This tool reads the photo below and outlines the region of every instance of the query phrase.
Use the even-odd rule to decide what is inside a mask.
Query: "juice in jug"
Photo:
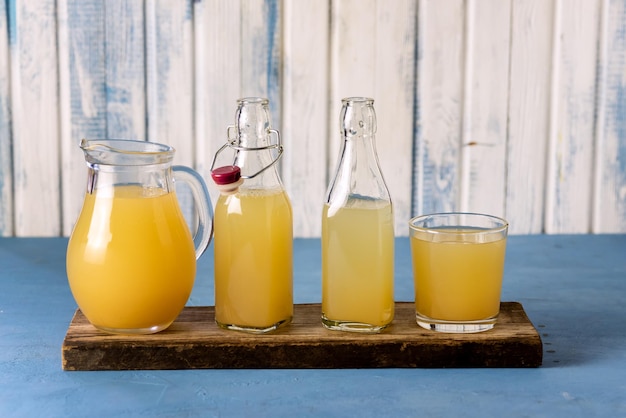
[[[84,204],[68,246],[67,257],[67,273],[73,295],[88,320],[98,328],[120,332],[127,330],[153,332],[170,326],[184,306],[192,290],[196,272],[195,251],[190,232],[178,205],[175,192],[167,192],[160,188],[149,189],[138,186],[117,186],[102,189],[86,194]]]
[[[267,189],[252,189],[242,188],[238,193],[220,196],[216,204],[214,245],[215,255],[215,291],[216,321],[221,327],[262,332],[279,326],[290,321],[293,313],[292,278],[292,209],[288,198],[283,188]]]

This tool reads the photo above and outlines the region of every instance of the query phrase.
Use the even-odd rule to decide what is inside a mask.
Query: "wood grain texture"
[[[413,1],[397,1],[393,2],[351,0],[331,3],[331,23],[330,104],[328,144],[329,156],[327,167],[329,180],[334,175],[341,139],[338,133],[341,98],[352,96],[373,97],[377,118],[376,148],[382,171],[394,205],[395,228],[397,234],[406,235],[411,212],[413,124],[412,123],[414,110],[413,91],[415,76],[414,56],[415,52],[415,18],[417,9]]]
[[[552,43],[545,41],[550,38],[553,20],[554,3],[541,0],[512,1],[510,84],[508,102],[508,135],[506,157],[507,165],[505,210],[507,218],[511,220],[510,234],[535,234],[543,232],[544,195],[547,140],[549,131],[550,85]]]
[[[597,37],[599,22],[599,1],[569,1],[555,0],[551,93],[550,131],[546,180],[546,192],[545,231],[549,233],[583,233],[590,232],[591,199],[594,126],[594,115],[596,95],[596,71]]]
[[[207,2],[194,2],[194,21],[195,93],[195,132],[196,159],[195,167],[207,180],[213,203],[217,200],[219,193],[211,182],[210,168],[214,153],[227,141],[226,128],[235,123],[236,100],[242,96],[241,81],[241,5],[239,1],[222,0]]]
[[[106,103],[107,138],[146,139],[146,87],[145,16],[142,2],[128,2],[121,0],[106,1],[104,12],[106,26],[105,39]]]
[[[292,203],[294,224],[294,230],[302,237],[318,237],[321,232],[321,210],[328,181],[326,169],[328,140],[328,101],[329,35],[328,4],[313,0],[290,0],[284,2],[284,51],[282,95],[282,136],[285,149],[282,165],[282,176]]]
[[[609,233],[623,229],[626,221],[626,31],[624,22],[626,22],[626,1],[604,0],[602,4],[602,11],[599,48],[599,64],[597,114],[595,146],[595,161],[592,231],[596,233]]]
[[[338,161],[341,138],[339,134],[339,119],[342,98],[353,96],[370,97],[375,98],[375,75],[374,69],[375,50],[372,46],[376,29],[375,15],[376,5],[376,0],[346,0],[348,1],[331,2],[330,13],[330,61],[328,133],[328,143],[327,184],[334,175]],[[378,123],[381,115],[377,114]]]
[[[330,331],[322,326],[320,320],[321,305],[317,304],[295,305],[293,322],[286,327],[267,335],[253,335],[223,330],[214,325],[214,307],[186,307],[177,320],[166,330],[156,334],[139,336],[108,335],[96,330],[78,310],[74,317],[62,344],[63,370],[122,370],[155,369],[234,368],[370,368],[393,367],[431,368],[452,367],[537,367],[541,365],[543,352],[541,338],[527,317],[521,304],[514,302],[503,302],[498,322],[492,331],[473,334],[448,334],[422,329],[415,322],[414,304],[407,302],[396,303],[396,319],[388,329],[379,334],[368,335]]]
[[[282,22],[280,17],[282,12],[280,0],[241,0],[241,54],[239,58],[241,67],[241,90],[243,97],[255,96],[268,98],[270,103],[271,120],[273,128],[278,130],[282,126],[280,89],[281,85],[282,35]]]
[[[7,2],[0,2],[0,236],[12,236],[14,232],[13,229],[13,177],[12,173],[11,138],[10,74],[9,30]]]
[[[269,97],[273,126],[283,134],[286,156],[279,166],[294,208],[294,236],[319,237],[323,193],[335,168],[340,142],[336,129],[343,96],[373,96],[378,119],[377,147],[380,163],[394,203],[397,236],[407,235],[406,220],[417,214],[457,210],[489,212],[509,219],[512,234],[543,233],[626,232],[626,80],[626,0],[418,0],[328,0],[319,2],[287,0],[152,0],[128,2],[120,0],[38,0],[23,2],[11,0],[0,5],[0,235],[36,236],[69,235],[80,209],[85,188],[84,158],[77,144],[82,137],[147,139],[172,144],[177,150],[176,163],[194,166],[208,181],[213,201],[219,194],[210,181],[209,167],[216,150],[226,141],[226,126],[233,124],[236,99],[249,95]]]
[[[375,45],[376,55],[374,63],[375,75],[374,96],[377,121],[376,145],[382,172],[392,199],[396,234],[405,236],[408,232],[408,221],[412,215],[412,192],[413,128],[416,42],[416,24],[417,3],[411,0],[389,2],[378,0],[376,4],[376,32]]]
[[[147,3],[146,14],[146,52],[147,86],[146,91],[148,108],[147,131],[146,140],[169,144],[176,148],[175,163],[190,166],[194,164],[194,143],[193,130],[194,115],[193,18],[192,4],[191,0],[180,1],[176,0],[154,0]]]
[[[176,150],[173,164],[193,167],[195,163],[194,112],[194,94],[193,7],[192,0],[151,0],[146,3],[145,11],[146,53],[146,111],[147,117],[146,140],[172,145]],[[194,209],[193,196],[188,186],[178,181],[176,185],[176,192],[183,213],[193,232],[197,221]]]
[[[463,33],[464,23],[464,2],[460,0],[443,2],[428,0],[420,0],[418,15],[418,60],[417,64],[418,82],[416,93],[418,106],[417,117],[416,160],[414,164],[416,188],[413,205],[415,214],[421,214],[459,210],[460,178],[460,137],[462,130],[463,55],[464,51]]]
[[[466,51],[465,49],[463,100],[463,129],[460,143],[461,167],[459,210],[466,212],[487,213],[498,216],[505,216],[505,193],[507,166],[507,131],[508,113],[510,38],[511,6],[508,0],[466,1],[465,32]]]
[[[106,70],[105,33],[106,24],[103,3],[98,1],[66,0],[59,2],[58,14],[59,18],[59,41],[64,47],[59,49],[59,61],[65,64],[59,67],[61,134],[63,209],[63,234],[70,235],[81,208],[86,187],[86,171],[83,154],[79,147],[79,143],[82,138],[107,138]]]
[[[57,6],[58,60],[59,64],[58,85],[59,89],[58,100],[61,177],[60,189],[62,210],[61,217],[61,227],[63,236],[70,234],[80,209],[83,195],[84,185],[79,185],[79,179],[84,182],[84,174],[78,177],[78,159],[79,151],[77,146],[78,140],[72,140],[71,84],[70,67],[69,29],[68,0],[57,0]],[[75,191],[71,194],[69,190]]]
[[[30,2],[16,2],[11,24],[18,28],[11,43],[11,100],[13,139],[12,145],[13,153],[15,234],[22,235],[57,236],[61,234],[61,207],[59,137],[58,82],[58,63],[56,51],[57,32],[55,6],[55,0],[37,0]]]

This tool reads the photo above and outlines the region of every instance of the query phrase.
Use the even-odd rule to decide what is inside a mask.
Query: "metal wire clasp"
[[[238,137],[231,137],[231,131],[236,130],[236,126],[232,125],[227,128],[227,142],[221,147],[218,150],[215,154],[212,162],[210,171],[213,171],[219,154],[227,148],[233,149],[237,151],[260,151],[277,149],[278,153],[271,163],[255,173],[247,176],[242,174],[241,178],[246,179],[250,179],[255,177],[276,164],[283,154],[283,148],[279,131],[273,129],[269,129],[270,136],[275,136],[276,140],[276,143],[270,143],[269,145],[261,147],[243,147],[238,144]]]

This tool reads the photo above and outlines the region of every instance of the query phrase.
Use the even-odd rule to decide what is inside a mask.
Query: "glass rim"
[[[83,138],[79,145],[85,155],[86,161],[90,164],[96,164],[99,166],[131,166],[154,165],[170,163],[173,159],[175,152],[175,148],[169,145],[145,140],[127,139],[91,139]]]
[[[96,138],[98,139],[83,138],[79,144],[81,149],[86,150],[98,149],[99,148],[113,152],[129,154],[158,154],[171,153],[175,151],[173,147],[169,145],[146,140],[109,138]]]
[[[439,230],[434,229],[435,227],[424,227],[415,225],[418,221],[422,221],[431,218],[438,218],[456,216],[468,216],[491,220],[499,224],[492,227],[479,227],[480,229],[464,231],[464,235],[492,233],[500,233],[508,230],[509,222],[504,218],[489,214],[474,212],[441,212],[437,213],[425,214],[411,218],[408,223],[410,230],[423,232],[436,235],[451,234],[451,231]],[[461,226],[477,226],[475,225],[458,225]]]
[[[254,104],[269,105],[269,99],[264,97],[254,96],[250,96],[248,97],[244,97],[237,99],[237,103],[241,105],[242,104]]]
[[[352,96],[348,97],[342,98],[342,104],[361,103],[369,103],[373,104],[374,103],[374,99],[370,97],[362,96]]]

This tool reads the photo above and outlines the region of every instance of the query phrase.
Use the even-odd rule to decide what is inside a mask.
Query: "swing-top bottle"
[[[228,142],[216,153],[212,169],[212,176],[221,192],[216,204],[215,212],[214,243],[215,308],[216,322],[222,328],[258,333],[271,331],[290,322],[293,316],[292,265],[293,226],[291,204],[275,166],[283,151],[279,133],[270,126],[269,104],[267,99],[252,97],[238,100],[235,125],[228,128]],[[219,154],[226,149],[234,156],[229,165],[214,168]]]
[[[392,322],[394,315],[394,227],[392,205],[389,193],[382,176],[375,147],[376,118],[372,98],[352,97],[341,100],[340,128],[342,139],[337,167],[333,178],[329,185],[323,208],[322,224],[322,322],[325,327],[337,330],[372,333],[381,331]]]

